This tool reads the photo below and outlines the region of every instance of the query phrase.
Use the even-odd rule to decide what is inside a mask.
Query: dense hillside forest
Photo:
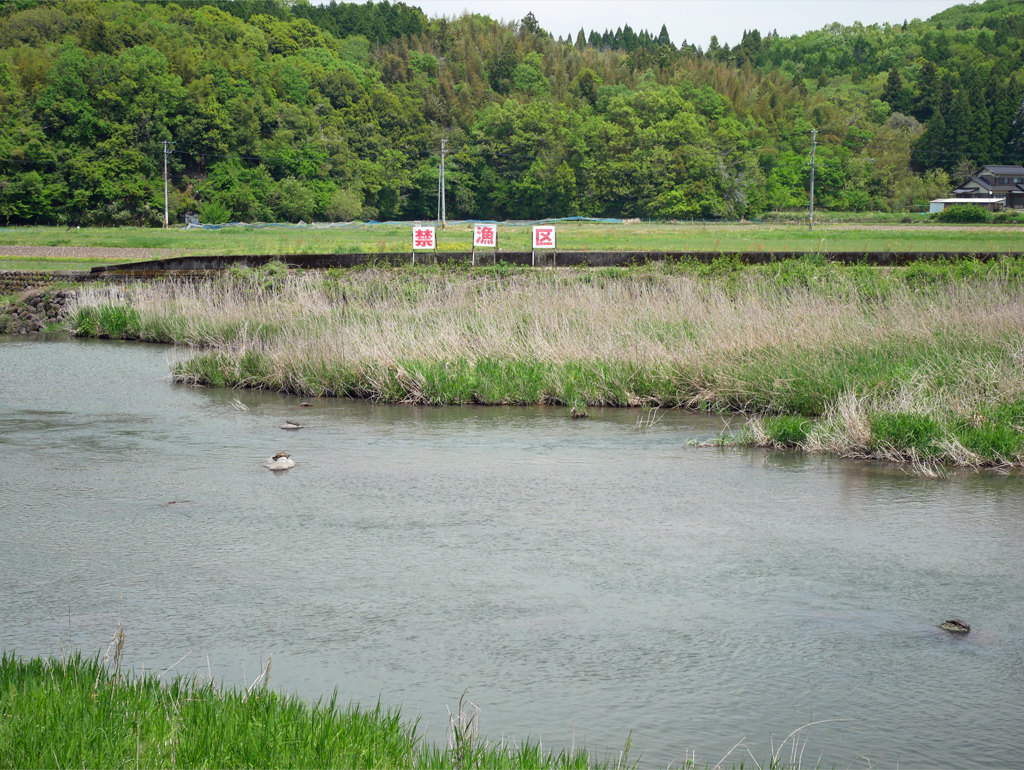
[[[449,217],[519,219],[576,215],[671,219],[748,217],[807,206],[812,128],[817,132],[815,205],[832,210],[916,211],[983,164],[1024,160],[1024,4],[1003,0],[957,6],[930,18],[896,25],[833,25],[795,37],[751,29],[737,46],[672,42],[666,30],[584,30],[564,40],[542,29],[533,15],[507,24],[477,14],[429,19],[418,8],[398,2],[317,5],[279,0],[233,0],[0,2],[0,220],[8,224],[161,224],[166,147],[172,223],[189,210],[211,222],[433,218],[441,140],[447,140],[447,206]]]

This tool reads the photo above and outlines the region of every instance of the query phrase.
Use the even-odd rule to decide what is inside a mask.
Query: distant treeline
[[[833,210],[918,210],[983,164],[1023,160],[1024,4],[1000,0],[951,8],[931,18],[897,25],[837,25],[789,38],[750,29],[737,46],[674,44],[663,24],[658,35],[624,28],[560,38],[545,31],[532,14],[510,23],[478,15],[428,19],[419,8],[401,3],[286,3],[275,0],[183,0],[177,3],[116,0],[33,2],[0,3],[0,223],[159,223],[163,217],[163,165],[166,146],[172,221],[185,211],[199,211],[206,221],[431,217],[436,210],[440,142],[447,138],[447,206],[450,217],[532,218],[573,215],[663,218],[736,218],[807,206],[811,128],[817,129],[815,204]]]
[[[385,0],[376,4],[338,3],[333,0],[328,4],[313,4],[308,2],[284,3],[279,0],[181,0],[176,4],[188,10],[210,5],[246,21],[257,15],[265,15],[284,21],[300,18],[307,19],[320,29],[330,33],[337,38],[362,35],[372,42],[381,43],[403,35],[408,36],[425,32],[428,28],[428,20],[421,9],[399,2],[393,4]]]

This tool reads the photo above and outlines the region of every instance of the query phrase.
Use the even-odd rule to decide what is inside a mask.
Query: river
[[[532,737],[550,748],[583,744],[600,756],[618,756],[632,730],[632,758],[654,768],[694,757],[712,765],[742,740],[759,762],[792,730],[813,721],[802,763],[846,766],[863,754],[882,767],[1010,766],[1024,754],[1024,478],[984,472],[921,480],[900,467],[781,452],[688,446],[729,429],[722,417],[671,411],[639,430],[636,410],[593,410],[589,420],[571,420],[561,408],[418,407],[323,399],[301,409],[297,398],[270,393],[189,388],[168,382],[169,346],[25,336],[0,338],[0,646],[22,656],[57,655],[73,646],[91,655],[106,647],[119,617],[126,628],[126,664],[137,670],[204,674],[230,686],[252,681],[272,654],[271,686],[313,700],[338,692],[340,701],[399,706],[439,743],[462,694],[479,706],[481,731],[491,739]],[[283,474],[265,470],[260,463],[280,448],[288,450],[298,465]],[[974,629],[959,639],[935,628],[950,616],[964,618]],[[280,430],[285,419],[303,423],[301,432]],[[729,760],[750,760],[739,746]]]

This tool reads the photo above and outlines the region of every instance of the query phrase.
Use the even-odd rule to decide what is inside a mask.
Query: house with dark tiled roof
[[[957,198],[1005,198],[1005,208],[1024,209],[1024,166],[1016,165],[990,165],[985,167],[969,180],[953,191],[952,195]]]

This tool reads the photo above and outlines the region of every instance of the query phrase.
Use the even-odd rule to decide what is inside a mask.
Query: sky
[[[946,8],[961,3],[956,0],[797,0],[405,0],[407,4],[420,7],[428,16],[459,16],[465,11],[486,15],[499,20],[520,20],[531,10],[543,29],[560,38],[570,34],[574,38],[582,26],[588,35],[592,29],[601,32],[629,24],[635,32],[646,28],[656,36],[664,23],[674,44],[679,45],[683,40],[706,49],[712,35],[717,35],[719,42],[733,46],[741,41],[745,29],[757,29],[763,34],[773,30],[784,36],[821,28],[833,22],[848,24],[859,21],[865,24],[888,22],[894,24],[915,18],[925,19]]]

